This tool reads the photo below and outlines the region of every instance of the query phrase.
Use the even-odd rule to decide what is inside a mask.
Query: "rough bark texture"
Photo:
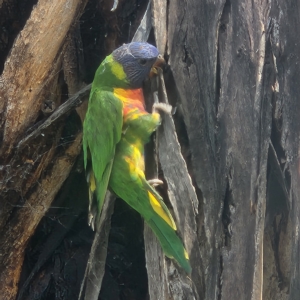
[[[299,238],[297,234],[299,206],[299,194],[297,182],[299,182],[298,153],[298,122],[299,105],[297,100],[298,88],[296,81],[299,72],[297,35],[295,30],[299,22],[299,7],[290,2],[222,1],[212,3],[208,1],[170,1],[168,9],[168,47],[169,61],[186,127],[194,177],[196,186],[203,198],[202,208],[203,218],[196,213],[193,219],[200,220],[197,229],[202,260],[198,270],[194,270],[191,279],[202,269],[205,283],[199,297],[207,299],[297,299],[296,291],[299,287],[299,250]],[[274,167],[281,178],[277,195],[271,190],[275,183],[270,173]],[[276,164],[269,158],[271,145]],[[293,208],[289,215],[285,197],[288,193],[288,206]],[[293,235],[292,243],[286,242]],[[294,261],[293,266],[286,261]]]
[[[76,20],[76,15],[82,6],[83,1],[79,0],[69,1],[50,1],[45,0],[39,2],[33,10],[25,26],[16,39],[10,54],[6,61],[3,72],[1,76],[1,105],[0,109],[3,113],[2,123],[3,137],[2,155],[6,155],[10,153],[15,142],[35,120],[41,106],[41,101],[37,100],[43,98],[43,94],[53,79],[54,73],[51,77],[51,71],[61,52],[59,51],[72,23]]]
[[[102,249],[98,254],[99,261],[89,269],[98,278],[86,277],[85,299],[96,299],[100,289],[100,299],[205,299],[210,300],[249,299],[299,299],[300,248],[299,235],[300,218],[299,104],[300,46],[298,40],[300,24],[300,6],[294,1],[166,0],[153,0],[151,4],[153,32],[149,37],[165,55],[169,66],[164,72],[165,84],[160,80],[158,99],[178,107],[174,117],[165,116],[154,140],[147,148],[148,175],[161,177],[165,183],[159,190],[173,214],[178,227],[178,233],[188,250],[193,270],[189,277],[172,261],[166,259],[154,235],[146,225],[143,232],[140,218],[117,198],[109,235],[109,213],[104,217],[103,229],[93,242]],[[0,0],[0,134],[1,139],[0,152],[0,288],[3,299],[37,299],[78,299],[94,235],[86,225],[87,195],[81,156],[81,122],[84,118],[86,103],[76,109],[81,121],[73,109],[85,100],[95,70],[102,59],[116,47],[131,40],[142,19],[142,24],[136,38],[149,33],[150,9],[147,1],[102,1],[26,0],[20,4],[15,0]],[[146,93],[151,103],[153,91],[149,89]],[[110,9],[118,3],[116,11]]]
[[[3,299],[14,299],[18,290],[18,284],[24,256],[24,251],[28,241],[70,172],[74,162],[81,150],[81,133],[77,133],[71,144],[62,151],[57,151],[62,134],[62,124],[56,125],[56,129],[52,128],[52,133],[41,133],[37,141],[31,143],[19,151],[13,149],[28,128],[32,126],[42,112],[46,115],[52,112],[61,102],[62,86],[59,79],[63,51],[62,46],[67,34],[82,12],[86,1],[39,1],[33,9],[24,27],[17,36],[7,57],[0,80],[1,84],[0,106],[1,116],[1,172],[2,176],[1,185],[1,206],[0,229],[1,234],[0,279],[0,287]],[[42,171],[49,166],[47,174]],[[7,5],[12,5],[8,0]]]

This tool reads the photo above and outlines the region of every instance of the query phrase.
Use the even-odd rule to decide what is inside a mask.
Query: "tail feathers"
[[[153,231],[157,237],[163,249],[165,254],[167,257],[175,259],[180,266],[189,274],[191,273],[191,268],[188,255],[180,239],[177,235],[175,231],[162,219],[159,216],[155,215],[150,220],[146,220],[148,224]]]
[[[148,192],[148,197],[151,205],[155,212],[163,218],[173,229],[173,230],[177,230],[175,222],[172,216],[160,195],[157,192],[145,179],[142,179],[143,184],[145,188]]]
[[[98,174],[99,180],[97,177],[97,172],[90,168],[87,172],[87,179],[89,191],[89,208],[88,223],[94,231],[95,229],[95,224],[97,224],[100,217],[105,197],[108,185],[109,178],[111,171],[113,161],[110,161],[106,166],[102,174]]]

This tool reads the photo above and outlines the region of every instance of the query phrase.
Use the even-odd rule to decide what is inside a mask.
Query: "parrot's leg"
[[[171,105],[164,103],[154,103],[152,107],[152,113],[155,113],[161,111],[167,114],[173,114],[173,107]]]
[[[88,216],[88,224],[94,232],[95,229],[94,226],[95,221],[94,220],[94,215],[91,213],[89,213]]]
[[[94,173],[91,169],[87,174],[87,176],[86,178],[88,183],[89,189],[89,208],[88,221],[88,225],[92,228],[93,232],[95,228],[95,217],[97,213],[97,211],[94,206],[93,200],[95,191],[96,191],[96,183]]]
[[[150,185],[154,187],[164,184],[164,182],[162,180],[158,179],[149,179],[151,180],[147,180],[147,181]]]

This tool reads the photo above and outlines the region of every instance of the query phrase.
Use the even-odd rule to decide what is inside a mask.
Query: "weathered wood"
[[[163,115],[163,121],[156,134],[156,148],[155,153],[158,153],[159,160],[167,186],[168,195],[171,203],[171,208],[174,212],[177,226],[189,253],[191,254],[191,263],[197,260],[197,265],[201,266],[200,250],[197,239],[196,224],[194,217],[198,207],[198,200],[188,172],[186,164],[182,156],[180,146],[176,134],[174,123],[170,115]],[[203,272],[196,267],[193,270],[194,277],[198,279],[196,286],[185,273],[176,264],[165,257],[159,244],[156,238],[149,228],[146,225],[144,230],[145,240],[145,249],[148,277],[149,293],[150,299],[198,299],[200,294],[203,293],[203,283],[200,274]],[[163,77],[161,72],[159,78],[161,90],[160,97],[161,102],[168,103]],[[157,177],[157,171],[152,171],[152,175],[148,173],[149,178]],[[156,93],[154,93],[154,101],[159,102],[156,99]],[[181,200],[186,198],[186,202]]]
[[[115,200],[115,196],[108,192],[107,192],[104,203],[99,222],[97,225],[96,230],[95,237],[93,242],[84,277],[81,286],[80,293],[78,299],[97,300],[99,296],[100,291],[105,270],[105,265],[107,253],[107,247],[110,228],[110,219],[113,212],[114,204]]]
[[[84,92],[82,91],[86,86],[82,80],[84,72],[84,62],[83,51],[82,38],[81,40],[79,21],[74,27],[73,25],[73,30],[70,32],[64,45],[63,54],[63,62],[64,78],[66,83],[68,87],[68,97],[73,97],[78,93]],[[80,101],[85,101],[82,103],[76,101],[76,106],[76,110],[83,124],[84,119],[87,109],[88,104],[87,102],[88,96],[82,95],[83,99]],[[70,110],[74,108],[70,102]],[[82,94],[78,94],[79,99]],[[67,111],[62,112],[66,113]]]
[[[299,67],[290,62],[298,60],[298,43],[294,42],[295,31],[291,28],[297,28],[299,21],[298,15],[285,25],[279,15],[279,10],[290,16],[293,5],[283,2],[279,4],[245,1],[241,2],[223,1],[216,3],[192,1],[186,2],[172,1],[169,8],[168,45],[169,61],[182,107],[191,151],[195,181],[203,196],[203,206],[204,216],[203,233],[207,239],[201,250],[206,275],[205,280],[206,299],[263,299],[263,286],[268,284],[269,278],[264,273],[263,262],[264,236],[267,184],[267,170],[269,139],[274,139],[277,155],[282,155],[278,149],[283,148],[287,161],[285,167],[291,173],[292,183],[290,193],[290,200],[294,205],[292,222],[296,227],[298,223],[298,183],[299,172],[297,159],[298,155],[298,131],[293,127],[298,125],[299,119],[294,120],[300,106],[291,99],[296,99],[297,89],[290,89],[299,73]],[[290,299],[295,299],[299,281],[292,280],[299,271],[299,264],[295,263],[292,277]],[[299,254],[299,239],[297,235],[293,247],[291,261]],[[272,118],[275,122],[283,124],[275,136],[271,136]],[[290,232],[288,223],[275,234],[282,236],[283,228]],[[284,251],[280,253],[285,257],[290,251]],[[270,108],[274,105],[274,115]],[[292,131],[294,136],[286,133]],[[273,19],[270,24],[270,13]],[[284,54],[285,48],[290,50]],[[279,259],[275,254],[275,261]],[[289,179],[285,176],[287,184]]]
[[[67,33],[86,1],[79,0],[69,1],[49,1],[43,0],[38,2],[24,28],[20,33],[15,42],[9,56],[6,61],[3,73],[0,78],[1,85],[0,102],[1,121],[0,125],[3,132],[3,144],[1,150],[2,155],[8,155],[16,141],[24,132],[36,119],[42,103],[44,88],[49,80],[49,74],[61,48]]]
[[[152,14],[152,23],[154,31],[156,43],[156,45],[160,53],[165,53],[166,49],[167,41],[167,9],[167,1],[163,0],[152,0],[151,2]]]
[[[64,155],[57,157],[54,161],[53,167],[49,174],[43,178],[37,188],[26,201],[26,205],[19,209],[12,220],[10,221],[6,231],[1,237],[0,241],[1,247],[1,254],[0,258],[1,262],[0,283],[0,287],[3,299],[14,299],[17,293],[18,283],[24,257],[24,250],[29,238],[31,237],[39,222],[44,215],[69,173],[77,156],[81,149],[81,144],[82,134],[78,134],[75,140],[66,151]]]
[[[149,2],[144,15],[139,26],[136,31],[133,37],[132,41],[147,41],[151,30],[152,29],[151,18],[151,11],[150,0]]]
[[[240,297],[247,299],[262,299],[263,275],[263,241],[266,198],[266,175],[267,169],[268,139],[270,135],[271,107],[271,96],[269,92],[273,79],[265,80],[265,86],[261,83],[265,71],[264,67],[266,42],[265,37],[266,16],[262,14],[263,7],[257,5],[253,8],[250,2],[245,2],[247,10],[241,11],[240,5],[226,3],[221,20],[222,31],[220,31],[219,45],[220,73],[220,94],[218,110],[218,119],[220,126],[227,130],[224,134],[224,158],[231,156],[231,162],[226,175],[232,174],[229,180],[230,198],[230,205],[234,207],[234,213],[230,214],[231,228],[230,247],[225,247],[226,255],[222,256],[223,266],[222,279],[223,283],[222,290],[222,296],[226,299]],[[254,11],[250,16],[246,13],[250,7]],[[242,29],[244,33],[236,38],[236,33]],[[231,82],[238,82],[241,87],[234,86]],[[242,121],[243,126],[237,127],[237,123]],[[231,288],[236,284],[239,288],[235,290]],[[230,43],[233,47],[225,47]],[[247,41],[243,35],[248,35]]]
[[[148,277],[148,290],[150,299],[170,299],[170,293],[168,285],[168,274],[166,274],[167,269],[166,266],[166,259],[161,247],[156,237],[150,228],[145,224],[144,227],[144,237],[146,261],[146,265]]]
[[[2,136],[1,151],[1,171],[3,176],[1,180],[0,241],[1,246],[0,265],[0,283],[3,299],[15,299],[18,289],[18,284],[27,243],[65,180],[69,174],[74,162],[81,150],[81,134],[76,133],[75,140],[70,142],[70,146],[65,148],[64,152],[57,151],[62,132],[62,122],[53,125],[54,132],[49,135],[49,131],[40,132],[39,136],[24,147],[13,148],[24,134],[25,130],[36,121],[41,112],[46,116],[59,106],[62,100],[62,86],[59,76],[62,64],[63,45],[67,32],[81,14],[86,1],[69,1],[39,1],[14,43],[6,62],[0,80],[2,86],[0,94],[1,128]],[[42,106],[43,101],[46,106]]]
[[[217,299],[220,294],[221,259],[219,249],[222,244],[222,223],[221,218],[223,207],[222,202],[225,192],[224,160],[219,160],[220,153],[216,131],[216,126],[217,88],[217,56],[218,28],[224,1],[217,1],[213,4],[208,1],[191,1],[187,2],[173,1],[169,5],[168,18],[168,45],[169,63],[173,74],[176,87],[181,104],[188,137],[192,160],[196,186],[203,198],[200,204],[199,211],[203,211],[203,218],[197,214],[195,218],[201,220],[204,224],[198,223],[198,236],[202,241],[200,249],[203,263],[202,268],[205,272],[205,299]],[[200,283],[194,282],[195,286]]]
[[[281,286],[288,295],[288,299],[295,299],[299,298],[300,283],[299,279],[300,275],[300,238],[298,233],[298,229],[300,225],[300,188],[299,184],[300,180],[299,155],[299,134],[300,122],[299,118],[300,108],[299,97],[300,87],[298,81],[300,73],[299,65],[300,47],[297,38],[300,23],[299,12],[300,14],[299,6],[292,2],[279,1],[278,5],[272,5],[270,13],[271,23],[270,42],[271,40],[271,54],[274,55],[274,62],[276,73],[276,79],[274,83],[273,121],[274,121],[272,129],[277,133],[273,139],[273,144],[283,171],[289,197],[290,213],[291,222],[287,222],[286,229],[279,230],[280,235],[279,254],[277,259],[279,264],[279,273],[282,272],[285,285]],[[285,246],[288,247],[284,242],[285,231],[287,234],[291,231],[291,251],[285,251]],[[291,262],[288,274],[286,268],[289,264],[287,261]],[[288,22],[283,21],[282,15],[288,20]],[[288,286],[288,291],[284,286]]]
[[[191,265],[193,266],[192,275],[193,280],[187,280],[186,274],[182,273],[178,279],[170,278],[168,284],[177,286],[176,293],[181,291],[178,296],[171,293],[172,298],[182,299],[179,295],[185,295],[184,299],[194,299],[203,298],[205,293],[204,289],[203,274],[200,250],[200,245],[197,234],[197,222],[196,217],[198,214],[198,208],[199,204],[195,189],[188,171],[186,163],[182,155],[180,145],[176,133],[174,122],[170,115],[164,115],[163,120],[163,124],[158,131],[158,143],[159,159],[164,176],[168,186],[168,194],[179,230],[187,250],[190,256]],[[162,94],[161,98],[163,102],[168,103],[164,81],[161,73],[161,78]]]
[[[19,142],[17,146],[18,149],[22,149],[30,140],[35,138],[43,133],[48,127],[54,123],[60,118],[64,116],[75,108],[79,106],[87,100],[91,88],[91,84],[88,85],[81,89],[60,106],[38,127],[32,132]]]

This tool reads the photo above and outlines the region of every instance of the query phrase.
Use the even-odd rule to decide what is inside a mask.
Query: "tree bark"
[[[65,180],[69,174],[74,162],[81,150],[81,140],[82,134],[78,133],[70,145],[61,154],[57,149],[62,133],[62,124],[56,125],[55,129],[51,128],[52,132],[41,132],[37,141],[31,142],[18,151],[15,147],[23,136],[28,128],[34,124],[41,112],[48,114],[60,105],[62,92],[58,74],[62,64],[62,47],[67,34],[82,12],[86,1],[45,1],[41,0],[33,9],[30,16],[25,25],[15,40],[12,48],[6,60],[0,80],[1,84],[0,100],[1,122],[1,171],[2,175],[1,188],[0,243],[1,247],[0,264],[0,287],[3,299],[15,299],[18,289],[18,284],[27,243]],[[48,175],[42,171],[48,167]]]
[[[171,117],[165,115],[150,150],[156,147],[157,158],[147,155],[148,175],[161,177],[165,183],[160,190],[178,225],[178,233],[187,248],[193,270],[189,277],[173,262],[165,257],[155,237],[148,227],[144,228],[145,261],[140,259],[137,272],[126,251],[142,231],[134,237],[112,224],[111,233],[117,231],[117,237],[106,233],[95,238],[95,245],[107,245],[108,258],[105,267],[106,247],[100,256],[97,289],[93,289],[93,281],[88,292],[96,299],[103,279],[101,299],[144,299],[147,295],[151,299],[256,299],[299,299],[300,246],[298,233],[300,209],[299,117],[300,111],[298,82],[300,46],[298,39],[300,9],[296,2],[280,0],[276,2],[218,0],[213,2],[206,0],[152,0],[151,5],[154,37],[150,33],[150,39],[166,57],[169,65],[160,81],[159,99],[177,107],[177,112]],[[15,0],[0,1],[0,61],[6,61],[0,79],[0,126],[1,130],[0,163],[0,287],[3,299],[25,299],[77,299],[91,245],[92,234],[86,225],[85,187],[83,167],[80,160],[81,140],[80,120],[75,115],[74,108],[86,100],[94,70],[105,56],[122,43],[130,41],[144,15],[148,2],[104,1],[99,6],[97,1],[49,1],[39,0],[33,9],[27,1],[22,9]],[[43,218],[54,198],[61,204],[70,197],[68,209],[74,206],[74,213],[62,222],[66,230],[48,236],[47,217]],[[149,33],[149,15],[143,19],[140,34]],[[148,291],[140,291],[138,285],[144,285],[137,278],[146,276],[146,263]],[[82,121],[87,107],[84,103],[77,111]],[[62,213],[58,210],[50,217],[60,222]],[[78,242],[71,233],[81,231],[77,234],[84,242]],[[109,228],[109,213],[104,224],[103,228]],[[51,251],[45,251],[51,237]],[[147,98],[152,98],[152,92],[148,91]],[[13,26],[7,25],[9,20],[13,20]],[[137,284],[133,288],[130,280]],[[27,257],[23,264],[26,249]]]
[[[205,283],[200,295],[202,299],[295,299],[298,287],[299,253],[299,240],[296,229],[298,225],[299,196],[297,184],[299,180],[298,159],[298,119],[299,105],[297,100],[298,86],[295,80],[299,74],[296,34],[295,28],[299,22],[298,9],[291,3],[237,1],[220,1],[213,4],[208,1],[171,1],[168,10],[168,47],[169,61],[180,104],[186,128],[196,188],[203,197],[199,214],[195,214],[194,220],[199,220],[197,231],[201,254],[200,267],[193,271],[191,280],[200,269]],[[283,186],[277,188],[282,195],[288,194],[288,206],[293,208],[290,214],[286,209],[285,198],[278,200],[283,204],[278,208],[268,182],[272,180],[268,175],[271,169],[277,167]],[[271,146],[277,159],[275,167],[270,158]],[[294,236],[291,243],[286,243],[290,235]],[[283,262],[294,261],[289,267]],[[270,264],[277,267],[270,269]],[[273,210],[271,217],[269,209]]]

